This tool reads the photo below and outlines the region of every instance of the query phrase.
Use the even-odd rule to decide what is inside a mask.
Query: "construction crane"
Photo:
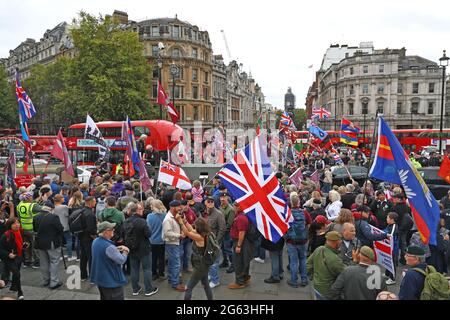
[[[221,30],[221,34],[222,33],[226,48],[228,56],[228,57],[230,61],[233,60],[232,58],[228,44],[224,30]]]

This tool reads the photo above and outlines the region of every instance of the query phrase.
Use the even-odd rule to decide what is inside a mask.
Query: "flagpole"
[[[372,140],[370,152],[371,152],[370,157],[370,159],[367,164],[367,171],[365,184],[364,189],[364,200],[366,199],[367,183],[367,182],[369,179],[369,171],[373,163],[375,156],[376,156],[374,150],[375,137],[377,133],[378,128],[378,120],[377,122],[378,116],[378,112],[376,113],[374,129],[372,136]],[[373,157],[372,155],[373,153]]]

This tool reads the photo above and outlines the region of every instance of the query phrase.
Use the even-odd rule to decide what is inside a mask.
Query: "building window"
[[[159,26],[152,26],[152,35],[153,37],[161,35],[160,34],[160,30]]]
[[[419,102],[412,102],[411,105],[411,113],[413,114],[417,114],[419,109]]]
[[[397,114],[401,114],[403,113],[402,108],[402,104],[403,103],[399,102],[397,104]]]
[[[412,92],[414,94],[418,94],[419,92],[419,83],[413,83],[413,87]]]
[[[176,48],[175,48],[173,49],[172,50],[172,57],[175,58],[179,58],[181,57],[181,53],[180,49]]]
[[[366,65],[367,66],[363,66],[363,73],[366,74],[368,73],[368,66]]]
[[[429,102],[428,105],[428,114],[434,114],[434,102]]]
[[[208,87],[204,87],[203,90],[203,96],[204,100],[208,100],[209,98],[209,89]]]
[[[204,106],[204,121],[209,121],[210,119],[210,110],[208,106]]]
[[[429,93],[434,93],[435,91],[435,83],[429,83]]]
[[[204,72],[204,82],[207,83],[209,82],[209,73],[208,72]]]
[[[402,83],[398,83],[398,85],[397,90],[398,88],[397,92],[398,94],[402,94],[403,92],[403,84]]]
[[[185,106],[181,105],[180,107],[179,105],[180,114],[180,118],[181,116],[180,120],[183,121],[186,119],[185,116]]]
[[[194,121],[197,121],[198,119],[198,106],[193,106],[193,109]]]
[[[378,102],[377,105],[377,113],[380,114],[384,114],[384,102]]]
[[[158,45],[152,45],[152,55],[153,57],[157,57],[159,52],[159,50]]]
[[[198,88],[197,86],[193,86],[192,89],[192,98],[194,99],[198,99]]]
[[[378,84],[377,91],[378,94],[384,94],[384,84]]]
[[[175,76],[175,79],[183,79],[184,77],[184,71],[183,71],[184,69],[180,67],[178,68],[178,72]]]
[[[350,85],[349,88],[349,94],[352,95],[354,94],[354,85]]]
[[[369,85],[367,84],[363,84],[362,87],[362,94],[369,94]]]
[[[354,73],[354,68],[352,67],[350,67],[350,75],[353,75]]]
[[[198,57],[198,49],[196,48],[192,48],[192,58],[197,59]]]
[[[175,38],[179,38],[180,36],[180,27],[178,26],[173,26],[173,37]]]
[[[159,78],[159,70],[156,66],[156,68],[153,68],[152,73],[152,77],[155,78]]]
[[[362,114],[368,114],[368,102],[362,102]]]
[[[193,81],[197,81],[198,79],[198,70],[196,69],[192,69],[192,79]]]
[[[354,103],[348,103],[349,111],[349,115],[353,115],[354,113]]]
[[[180,99],[184,98],[184,87],[176,85],[174,95],[175,99]],[[173,93],[173,86],[172,84],[169,88],[170,92],[170,95],[174,94]]]
[[[384,73],[384,65],[379,65],[379,73]]]
[[[158,92],[157,84],[153,84],[152,87],[152,96],[153,98],[157,98]]]

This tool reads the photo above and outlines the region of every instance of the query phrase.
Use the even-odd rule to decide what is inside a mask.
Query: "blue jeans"
[[[216,260],[211,266],[209,270],[209,273],[210,281],[214,283],[214,284],[218,284],[220,282],[219,273],[218,275],[220,261],[221,261],[222,252],[221,252]]]
[[[283,252],[284,251],[281,250],[277,251],[269,251],[269,255],[271,260],[271,264],[272,270],[271,277],[276,280],[280,280],[280,277],[283,277],[284,272],[283,267]]]
[[[140,276],[140,265],[142,264],[144,280],[145,293],[150,293],[155,289],[152,285],[151,279],[152,275],[151,268],[151,253],[141,258],[135,257],[130,257],[131,275],[132,290],[136,293],[140,290],[139,280]]]
[[[325,193],[329,193],[331,190],[331,184],[327,183],[323,183],[322,190]]]
[[[308,282],[306,265],[308,244],[299,245],[295,245],[287,242],[287,249],[290,260],[291,283],[297,283],[298,279],[297,275],[300,268],[301,280],[303,283]]]
[[[180,257],[183,270],[188,270],[189,266],[190,254],[191,256],[192,250],[192,241],[191,239],[186,237],[187,238],[182,239],[180,243]]]
[[[70,231],[64,231],[63,234],[64,238],[66,242],[66,248],[68,257],[71,258],[72,256],[72,235]]]
[[[265,260],[266,255],[266,251],[265,249],[261,247],[261,243],[262,239],[263,236],[261,235],[259,239],[256,243],[256,247],[254,258],[261,258],[259,259]]]
[[[233,254],[234,256],[233,247],[233,241],[230,237],[230,236],[229,232],[226,232],[224,236],[221,248],[222,250],[223,256],[223,260],[224,262],[229,261],[232,266],[233,264]]]
[[[170,284],[171,284],[173,288],[177,287],[180,283],[179,277],[180,273],[181,264],[180,257],[180,245],[166,244],[166,250],[168,257],[168,280]]]

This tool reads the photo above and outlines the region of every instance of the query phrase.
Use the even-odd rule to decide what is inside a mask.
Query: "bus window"
[[[137,139],[139,137],[143,134],[148,135],[149,133],[149,128],[145,126],[137,126],[133,128],[134,130],[134,134]]]
[[[83,128],[79,128],[75,129],[69,129],[68,132],[68,137],[84,137],[84,133],[85,129]]]

